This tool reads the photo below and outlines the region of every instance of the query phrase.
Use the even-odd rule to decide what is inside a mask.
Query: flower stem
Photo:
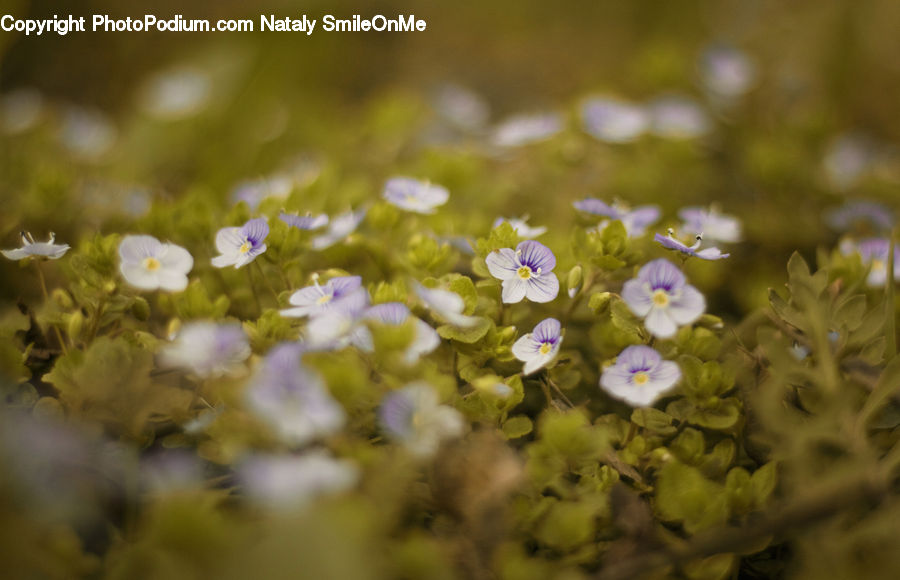
[[[254,298],[255,303],[257,311],[257,316],[261,316],[263,311],[261,303],[256,286],[254,283],[253,276],[251,270],[251,268],[247,268],[246,271],[249,285]]]
[[[38,273],[40,284],[45,301],[49,303],[50,297],[47,288],[45,279],[41,265],[40,260],[35,260],[36,269]],[[51,324],[61,348],[63,354],[68,354],[68,350],[59,329],[56,325]]]
[[[278,294],[272,285],[270,280],[266,277],[263,271],[261,266],[258,261],[254,261],[259,273],[259,276],[263,279],[266,286],[270,292],[274,299],[276,308],[278,307]]]
[[[892,231],[889,241],[889,248],[887,268],[887,274],[885,298],[885,306],[886,326],[885,330],[886,338],[886,346],[885,359],[890,360],[894,357],[897,351],[896,334],[895,289],[895,242],[898,232],[896,228]]]

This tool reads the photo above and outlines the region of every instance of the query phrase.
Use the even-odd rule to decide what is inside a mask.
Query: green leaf
[[[660,470],[657,482],[655,508],[662,518],[669,521],[681,522],[690,534],[718,525],[724,524],[729,515],[727,498],[723,486],[707,479],[696,469],[676,461],[671,461],[663,466]]]
[[[478,301],[478,295],[473,281],[468,276],[456,276],[449,282],[449,290],[456,293],[462,297],[465,304],[465,308],[462,314],[471,315],[474,311]]]
[[[851,331],[856,330],[861,324],[866,311],[866,299],[865,295],[859,294],[850,297],[842,302],[837,306],[833,316],[833,323],[836,328],[844,327]]]
[[[559,502],[551,507],[535,533],[536,539],[542,543],[559,550],[566,551],[572,550],[589,541],[593,538],[595,531],[595,517],[593,512],[580,503],[570,502]]]
[[[457,341],[468,344],[472,344],[477,342],[483,338],[493,326],[493,322],[489,319],[485,317],[478,317],[477,323],[470,327],[459,327],[448,324],[440,326],[436,329],[438,334],[443,338]]]
[[[514,439],[522,437],[529,434],[533,429],[533,423],[529,417],[523,415],[519,415],[510,418],[503,423],[502,432],[507,439]]]
[[[686,576],[691,580],[723,580],[731,576],[737,560],[735,554],[725,553],[715,555],[707,558],[694,560],[683,566],[683,570]]]
[[[674,425],[674,418],[670,415],[652,407],[648,408],[634,409],[631,416],[631,421],[637,425],[645,428],[655,433],[665,436],[672,435],[678,430]]]
[[[770,462],[757,469],[752,475],[750,481],[750,488],[752,494],[754,509],[762,509],[767,505],[771,496],[774,491],[777,484],[777,471],[775,462]]]

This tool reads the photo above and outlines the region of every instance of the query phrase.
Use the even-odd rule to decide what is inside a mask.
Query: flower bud
[[[68,315],[67,332],[69,338],[72,343],[78,342],[84,325],[85,318],[81,311],[81,310],[77,309]]]
[[[74,306],[74,302],[68,292],[61,288],[55,288],[51,293],[51,298],[61,309],[68,310]]]
[[[150,307],[148,302],[141,296],[135,298],[131,310],[133,316],[140,321],[145,321],[149,319],[150,315]]]
[[[568,294],[570,298],[574,298],[581,288],[583,281],[583,269],[580,264],[575,266],[568,272],[567,283]]]

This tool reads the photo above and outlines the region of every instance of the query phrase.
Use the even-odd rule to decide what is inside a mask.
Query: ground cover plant
[[[446,78],[377,85],[358,99],[333,102],[326,88],[285,86],[279,73],[261,66],[280,55],[280,45],[222,46],[141,70],[122,107],[103,112],[24,85],[0,92],[0,248],[0,390],[0,561],[10,578],[827,578],[894,578],[900,568],[897,546],[900,387],[895,286],[900,270],[895,224],[900,165],[889,128],[862,135],[838,111],[851,111],[841,87],[798,95],[778,81],[767,52],[701,40],[629,52],[636,73],[597,89],[540,95],[549,105],[517,108]]]

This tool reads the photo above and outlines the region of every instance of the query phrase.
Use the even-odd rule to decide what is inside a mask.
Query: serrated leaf
[[[836,328],[844,327],[851,331],[856,330],[861,324],[866,311],[866,300],[865,295],[859,294],[848,298],[840,303],[837,307],[833,315],[833,326]]]

